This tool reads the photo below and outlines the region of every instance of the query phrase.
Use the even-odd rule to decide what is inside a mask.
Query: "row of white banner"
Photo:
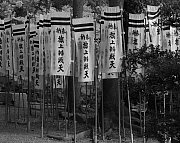
[[[90,82],[94,81],[95,46],[96,44],[100,51],[98,62],[99,73],[103,73],[103,78],[118,78],[117,73],[121,71],[121,64],[123,55],[122,30],[122,14],[119,7],[107,7],[102,14],[101,24],[96,23],[100,28],[100,44],[95,43],[97,42],[97,35],[95,40],[95,23],[93,18],[85,18],[71,19],[69,12],[60,12],[44,15],[40,15],[37,24],[30,24],[26,21],[24,24],[12,26],[11,19],[5,19],[0,21],[0,72],[6,74],[6,71],[9,71],[9,75],[13,73],[18,76],[27,77],[29,70],[30,79],[35,80],[35,86],[37,87],[42,85],[40,80],[43,75],[49,75],[72,76],[71,70],[73,61],[75,64],[75,71],[80,83],[81,82]],[[146,40],[146,44],[153,44],[160,47],[163,50],[167,49],[170,50],[177,50],[179,45],[179,29],[176,27],[161,26],[160,11],[160,7],[156,6],[147,6],[147,17],[143,14],[130,14],[129,17],[128,42],[128,49],[134,49],[141,48]],[[74,62],[73,56],[74,51],[77,54]],[[28,48],[28,40],[29,42],[29,51]],[[29,54],[29,63],[28,60],[28,52]]]
[[[152,6],[148,5],[147,8],[147,16],[146,18],[145,14],[129,14],[129,19],[128,38],[128,49],[132,50],[141,48],[145,43],[146,41],[147,46],[151,44],[152,44],[156,47],[157,47],[161,50],[165,51],[166,50],[175,52],[178,50],[180,50],[179,48],[180,42],[180,25],[178,24],[167,25],[163,24],[160,13],[161,13],[161,7],[159,6]],[[145,25],[146,22],[146,27]]]

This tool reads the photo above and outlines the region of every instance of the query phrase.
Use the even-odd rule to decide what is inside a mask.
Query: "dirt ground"
[[[15,125],[14,121],[14,117],[18,118],[17,117],[17,108],[16,110],[16,114],[13,114],[15,110],[14,109],[12,106],[10,112],[11,117],[10,117],[12,122],[6,122],[5,117],[5,107],[4,105],[0,105],[0,143],[71,143],[72,141],[73,140],[67,141],[58,140],[51,138],[47,137],[48,134],[58,135],[64,137],[65,135],[65,129],[64,122],[60,124],[59,123],[59,128],[58,130],[58,125],[56,122],[55,124],[51,123],[46,123],[44,129],[44,136],[45,137],[41,138],[41,124],[40,115],[38,118],[38,115],[35,121],[32,117],[31,120],[31,129],[28,133],[27,130],[27,125],[22,123],[24,119],[22,118],[25,114],[23,113],[24,111],[20,109],[21,114],[20,115],[21,120],[15,120],[19,123]],[[118,143],[118,141],[117,139],[109,138],[108,140],[106,139],[105,141],[99,140],[99,143]],[[88,137],[84,139],[77,140],[78,143],[91,143],[93,142],[91,138],[90,140],[90,137]],[[135,137],[134,139],[134,143],[142,143],[144,139]],[[69,134],[73,135],[73,127],[70,126],[68,130]],[[150,139],[146,142],[149,143],[159,143],[158,141],[151,139]],[[130,138],[127,137],[125,143],[130,143]],[[80,127],[77,126],[78,129],[76,130],[80,130]],[[117,134],[119,133],[114,133]]]

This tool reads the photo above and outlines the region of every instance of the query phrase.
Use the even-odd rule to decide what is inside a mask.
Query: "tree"
[[[118,112],[118,87],[118,79],[105,79],[104,81],[103,79],[103,83],[104,103],[104,111],[106,130],[109,128],[111,128],[113,125],[118,123],[118,117],[119,119]],[[121,101],[121,117],[124,116],[123,118],[125,118],[125,125],[128,126],[129,126],[129,114],[127,106],[124,106]],[[109,6],[119,6],[120,2],[119,0],[109,0]],[[134,125],[133,124],[134,129],[139,130],[140,128],[138,126]],[[124,95],[126,92],[126,86],[125,86],[121,89],[122,91],[124,87]],[[134,118],[133,119],[137,121],[139,120],[135,118]],[[124,115],[122,114],[124,111]]]
[[[80,88],[78,82],[78,80],[75,76],[75,85],[73,85],[73,77],[69,77],[68,80],[68,88],[69,86],[68,93],[68,97],[70,112],[74,111],[73,110],[73,100],[74,90],[73,86],[75,86],[76,98],[76,107],[79,108],[80,104]],[[73,3],[73,18],[82,18],[83,16],[83,10],[84,0],[74,0]]]

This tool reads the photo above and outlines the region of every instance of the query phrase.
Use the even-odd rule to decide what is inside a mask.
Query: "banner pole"
[[[87,112],[87,107],[88,109],[87,105],[88,107],[87,102],[87,95],[88,97],[87,92],[87,82],[85,83],[86,85],[85,84],[86,88],[86,126],[88,129],[88,123],[87,119],[88,121]]]
[[[15,79],[14,66],[14,57],[13,59],[14,55],[14,49],[13,44],[12,40],[13,42],[13,37],[11,37],[11,41],[12,51],[12,61],[13,65],[12,63],[13,78],[13,91],[14,105],[14,117],[15,127],[16,129],[17,122],[16,117],[16,113],[15,100],[16,96],[15,98],[16,94],[15,96]],[[13,35],[13,32],[12,27],[11,28],[11,35]],[[11,26],[12,26],[12,19],[11,21]]]
[[[9,117],[8,104],[9,100],[8,102],[9,97],[8,99],[9,95],[9,70],[6,71],[8,72],[7,79],[8,77],[7,81],[8,85],[5,86],[7,86],[6,89],[6,93],[5,98],[6,96],[6,103],[5,112],[5,116],[6,126],[8,123]]]
[[[127,83],[127,92],[128,100],[128,104],[129,108],[128,106],[129,114],[129,121],[130,125],[131,139],[131,143],[133,143],[133,135],[132,126],[131,113],[131,109],[130,105],[131,107],[130,98],[130,94],[129,87],[128,83],[129,85],[128,80],[127,71],[125,71],[126,73],[125,72],[125,76]],[[125,33],[123,27],[124,29],[123,25],[124,27],[123,22],[123,17],[124,19],[123,14],[123,7],[121,7],[121,21],[122,35],[123,52],[125,53],[127,59],[127,52],[125,48],[125,42],[124,35]]]
[[[155,95],[155,114],[156,122],[158,120],[157,111],[157,97],[155,93],[154,97]]]
[[[98,63],[97,62],[99,61],[96,61],[97,60],[96,51],[97,46],[96,31],[96,12],[94,12],[94,21],[95,27],[94,25],[95,29],[95,48],[94,52],[95,58],[95,65],[94,71],[95,83],[95,131],[94,142],[97,143],[97,134],[98,120],[98,84],[97,86],[98,82],[97,84],[98,80]]]
[[[67,124],[68,124],[67,121],[68,123],[67,118],[67,104],[68,98],[67,97],[68,93],[66,92],[64,92],[64,96],[65,110],[65,137],[68,137],[68,131]],[[63,76],[63,80],[64,82],[63,83],[64,91],[67,91],[67,88],[66,87],[68,83],[67,84],[68,80],[67,81],[65,76]]]
[[[68,122],[67,123],[67,130],[69,127],[69,99],[68,101],[69,97],[69,95],[68,88],[69,90],[68,86],[69,82],[68,84],[68,76],[66,79],[66,101],[67,99],[66,107],[67,113],[68,111],[67,118]]]
[[[123,78],[122,78],[121,91],[122,89],[121,95],[122,93],[122,106],[123,104],[122,109],[122,119],[123,117],[122,122],[123,131],[123,135],[124,141],[126,139],[125,126],[125,124],[124,119],[125,121],[124,114],[124,105],[125,107],[124,98],[124,89],[123,91],[124,85]]]
[[[56,81],[55,75],[52,75],[52,93],[53,107],[53,122],[54,122],[56,118],[55,117],[56,113],[55,112],[55,101],[56,101],[55,97],[55,93]]]
[[[53,96],[52,91],[53,93],[52,89],[53,90],[52,80],[52,76],[51,74],[49,78],[50,78],[49,82],[50,80],[50,102],[51,106],[50,104],[51,109],[50,116],[53,116]]]
[[[141,97],[142,99],[141,94],[141,92],[139,92],[139,97],[140,105],[139,109],[140,107],[139,111],[140,110],[139,112],[140,116],[140,122],[141,132],[141,136],[142,134],[142,118],[141,109],[142,111],[141,106],[142,102]]]
[[[19,76],[18,77],[18,83],[19,81],[18,85],[19,89],[18,90],[18,104],[21,103],[20,102],[21,90],[20,91],[21,85],[21,80]],[[20,106],[18,105],[18,120],[20,119]]]
[[[120,87],[121,83],[120,85],[121,79],[121,77],[119,71],[118,74],[118,92],[119,106],[119,111],[118,109],[119,113],[119,143],[123,142],[121,140],[121,96],[120,89],[121,85]]]
[[[76,54],[76,47],[74,43],[74,41],[72,41],[72,45],[71,46],[73,50],[73,56],[72,65],[72,69],[73,83],[73,113],[74,127],[74,143],[76,143],[76,94],[75,89],[76,91],[75,84],[75,62],[76,56],[75,58]],[[71,16],[70,14],[71,20],[71,41],[73,38],[73,30],[72,19],[73,15],[72,14],[72,10],[71,12]]]
[[[41,91],[41,138],[43,138],[44,134],[44,104],[43,101],[44,103],[43,99],[44,99],[43,95],[43,91]]]
[[[130,107],[131,105],[130,100],[130,94],[129,87],[128,83],[129,85],[128,79],[128,75],[126,78],[127,82],[127,86],[128,98],[128,102],[129,116],[130,127],[131,137],[131,143],[133,143],[133,136],[132,127],[131,114],[131,107]]]
[[[143,130],[143,143],[146,143],[146,134],[145,136],[146,130],[145,132],[146,128],[146,122],[145,115],[146,117],[145,110],[145,106],[146,98],[144,94],[144,99],[143,106],[144,110],[143,108],[144,112],[142,113],[144,113],[144,117]]]
[[[101,82],[102,92],[102,102],[101,100],[102,104],[101,102],[102,106],[102,108],[101,106],[102,110],[102,138],[103,142],[105,139],[104,126],[104,98],[103,85],[102,72],[101,74],[101,80],[102,84]]]
[[[104,98],[103,85],[103,79],[102,75],[103,77],[102,73],[103,74],[101,69],[101,86],[102,94],[101,101],[102,107],[101,105],[101,110],[102,114],[101,112],[102,120],[102,139],[104,142],[105,138],[105,136],[104,129],[105,131],[104,126]],[[101,24],[102,24],[100,21],[100,43],[101,41]],[[102,1],[103,0],[100,0],[100,8],[101,10]],[[101,48],[102,48],[100,45],[100,50],[101,52]],[[102,62],[102,58],[100,58],[101,60],[101,64]]]
[[[144,122],[146,122],[145,117],[146,113],[145,115],[145,102],[146,98],[144,94],[144,98],[142,99],[144,99],[143,104],[143,111],[144,109],[143,116],[143,143],[147,142],[146,141],[145,132],[145,127],[146,123]],[[147,18],[147,13],[146,8],[144,12],[145,12],[144,26],[145,24],[145,32],[143,33],[145,33],[144,37],[145,41],[144,44],[146,48],[147,44],[146,37],[147,39],[146,34],[146,26],[147,20],[148,16]],[[146,91],[146,82],[145,84],[145,93]],[[151,36],[150,37],[151,39]],[[144,74],[145,76],[145,73]]]
[[[31,92],[30,87],[30,78],[29,80],[30,76],[29,78],[30,74],[30,70],[29,72],[30,68],[30,40],[29,42],[30,38],[30,20],[29,11],[27,11],[27,15],[28,25],[27,40],[28,54],[28,96],[27,100],[28,104],[27,109],[28,114],[27,117],[27,132],[31,131],[30,130],[30,96]]]

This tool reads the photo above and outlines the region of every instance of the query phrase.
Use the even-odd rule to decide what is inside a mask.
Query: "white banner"
[[[147,13],[149,25],[150,38],[151,42],[155,47],[159,47],[160,49],[161,51],[162,49],[162,29],[161,24],[162,20],[161,22],[160,11],[160,6],[153,6],[147,5]]]
[[[168,25],[164,25],[163,28],[163,39],[162,37],[163,41],[163,48],[164,52],[166,50],[169,50],[167,51],[171,50],[171,39],[170,30],[170,26]]]
[[[6,67],[5,62],[5,42],[4,27],[4,20],[0,20],[0,73],[5,74],[5,65]]]
[[[30,57],[29,62],[30,68],[29,66],[30,73],[29,71],[30,75],[28,76],[30,76],[30,80],[33,81],[36,73],[36,62],[35,49],[34,44],[33,40],[34,42],[34,38],[36,35],[36,26],[33,24],[31,24],[30,27],[30,37],[29,41],[30,47]]]
[[[36,89],[43,89],[43,77],[42,79],[43,76],[39,74],[40,72],[40,56],[39,41],[39,35],[37,35],[37,36],[32,39],[34,39],[33,44],[34,42],[35,54],[35,62],[36,60],[35,67],[36,67],[35,70],[36,70],[35,73],[35,77],[34,84]]]
[[[55,80],[55,83],[53,80],[53,88],[59,89],[63,89],[64,87],[63,80],[63,76],[57,75],[59,76],[54,76]]]
[[[50,21],[51,22],[50,18],[50,14],[48,14],[44,16],[43,26],[44,30],[43,28],[44,32],[44,53],[45,53],[44,57],[45,71],[45,75],[50,75],[50,74],[51,58],[50,60],[51,56],[51,36],[50,38],[51,34],[51,25]]]
[[[174,26],[170,26],[170,30],[171,40],[171,51],[176,52],[176,50],[180,50],[180,27],[178,26],[172,25]]]
[[[136,49],[139,49],[144,45],[145,41],[145,15],[143,14],[129,14],[129,18],[128,33],[128,50],[134,51],[132,50]]]
[[[79,18],[77,19],[73,19],[74,34],[75,38],[77,54],[78,73],[78,81],[81,82],[89,82],[94,81],[94,51],[95,47],[94,40],[95,35],[94,26],[94,19],[92,18]]]
[[[107,7],[102,16],[102,18],[104,22],[101,27],[102,29],[101,45],[103,49],[103,53],[102,51],[103,56],[100,57],[104,58],[102,60],[102,69],[104,73],[109,73],[120,72],[121,70],[121,60],[123,56],[122,41],[121,21],[121,13],[119,7]]]
[[[10,18],[6,18],[4,19],[5,31],[5,50],[6,58],[5,56],[6,64],[6,70],[10,72],[8,73],[11,74],[13,73],[12,60],[12,37],[11,24],[11,20]]]
[[[71,39],[70,20],[70,13],[62,12],[58,12],[56,13],[52,13],[51,16],[51,75],[62,75],[66,76],[70,75],[71,59]]]
[[[102,79],[111,79],[118,78],[118,73],[102,73]]]
[[[39,34],[39,75],[43,75],[44,73],[44,65],[45,51],[44,42],[44,38],[43,23],[44,17],[41,13],[39,19],[39,32],[38,30]]]
[[[14,71],[15,75],[20,76],[23,78],[24,78],[26,71],[26,65],[25,67],[26,63],[25,58],[26,57],[25,50],[25,25],[23,24],[19,24],[21,25],[15,25],[12,27],[13,31],[13,46],[14,52],[13,56],[14,60],[13,58],[14,66]]]

